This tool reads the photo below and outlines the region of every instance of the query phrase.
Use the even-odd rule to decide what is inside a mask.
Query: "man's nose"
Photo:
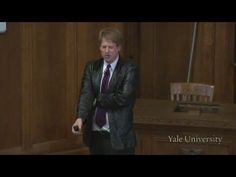
[[[109,48],[107,48],[109,47],[105,48],[105,52],[109,52]]]

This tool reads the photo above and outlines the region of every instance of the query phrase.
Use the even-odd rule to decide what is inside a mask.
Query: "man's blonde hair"
[[[99,42],[100,42],[103,40],[101,39],[110,40],[113,42],[117,44],[117,46],[122,46],[123,42],[123,36],[120,30],[113,28],[104,28],[106,29],[102,29],[99,33]]]

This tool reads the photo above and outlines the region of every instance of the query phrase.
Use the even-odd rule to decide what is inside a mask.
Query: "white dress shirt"
[[[106,113],[106,124],[101,128],[96,125],[95,120],[96,112],[95,110],[95,114],[93,118],[93,131],[108,131],[108,132],[110,131],[109,126],[109,120],[108,113]],[[119,56],[109,65],[111,65],[110,69],[110,73],[109,84],[116,66],[119,58]],[[106,68],[109,63],[105,62],[105,61],[104,59],[103,66],[103,72],[102,77],[100,83],[100,91],[101,89],[102,82],[104,75],[104,71],[105,73]]]

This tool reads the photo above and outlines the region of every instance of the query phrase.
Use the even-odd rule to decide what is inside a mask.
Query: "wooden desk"
[[[175,112],[176,103],[168,100],[149,100],[141,99],[136,102],[134,113],[134,121],[137,134],[138,144],[136,152],[139,154],[165,154],[169,155],[176,154],[236,154],[236,104],[220,104],[219,110],[217,112],[209,113],[205,112],[198,114],[191,112]]]

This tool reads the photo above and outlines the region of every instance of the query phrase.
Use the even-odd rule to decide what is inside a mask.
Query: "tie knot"
[[[110,73],[110,70],[111,66],[112,65],[108,64],[105,71],[105,74]]]
[[[109,63],[107,66],[107,69],[110,69],[111,65]]]

